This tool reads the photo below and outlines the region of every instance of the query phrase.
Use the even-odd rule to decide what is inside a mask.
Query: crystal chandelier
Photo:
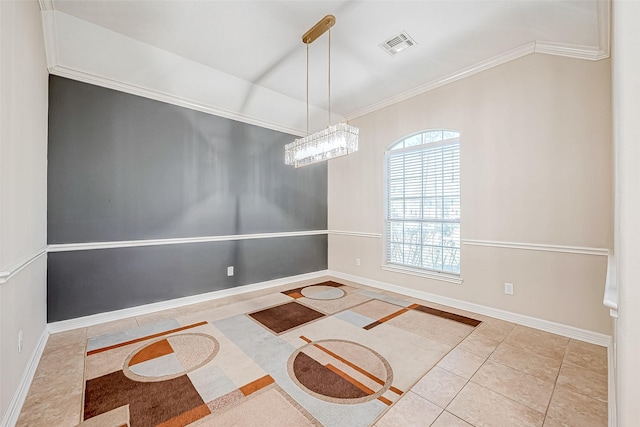
[[[307,45],[307,94],[306,98],[307,114],[307,136],[296,140],[285,146],[285,165],[293,165],[297,168],[352,153],[358,151],[358,141],[359,129],[346,123],[341,123],[331,126],[331,111],[330,104],[331,94],[330,90],[331,84],[330,78],[331,72],[330,60],[331,54],[331,28],[335,23],[335,16],[327,15],[306,33],[302,37],[302,41]],[[309,45],[327,30],[329,31],[328,92],[328,98],[329,126],[325,129],[309,135]]]

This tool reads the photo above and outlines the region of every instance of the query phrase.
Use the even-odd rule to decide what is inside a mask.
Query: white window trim
[[[389,192],[388,183],[389,181],[388,176],[389,172],[388,155],[418,150],[426,146],[433,147],[442,146],[460,142],[460,137],[452,138],[431,143],[397,149],[391,149],[391,147],[401,140],[409,138],[415,135],[432,131],[437,131],[441,129],[431,129],[413,133],[394,141],[384,153],[383,194],[383,212],[384,216],[383,220],[382,247],[382,260],[381,269],[386,271],[437,280],[460,285],[465,281],[461,278],[462,269],[462,265],[460,273],[438,271],[434,269],[422,268],[416,268],[404,265],[391,263],[387,262],[387,258],[388,235],[386,223],[388,219],[388,202]],[[460,248],[460,252],[462,248],[462,236],[460,236]]]
[[[381,265],[382,270],[415,276],[437,280],[452,283],[458,284],[458,285],[462,284],[464,280],[461,278],[460,274],[452,273],[439,272],[435,270],[412,268],[404,265],[385,263]]]

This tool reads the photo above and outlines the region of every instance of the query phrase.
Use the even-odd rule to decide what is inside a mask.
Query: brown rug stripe
[[[380,385],[384,385],[386,382],[382,380],[358,366],[351,362],[334,353],[328,349],[318,344],[314,344],[314,346],[338,360],[357,371],[366,376]]]
[[[374,394],[374,391],[368,387],[346,373],[331,364],[327,364],[326,367],[327,368],[347,381],[368,395]]]
[[[205,405],[201,405],[175,417],[165,422],[159,424],[155,427],[183,427],[204,417],[211,414],[211,412],[206,404]]]
[[[415,310],[429,314],[461,323],[469,325],[475,327],[482,322],[475,319],[440,310],[425,306],[419,305],[413,310]]]
[[[132,344],[150,339],[159,337],[173,333],[200,326],[207,324],[208,322],[204,321],[198,323],[162,332],[139,338],[110,346],[98,349],[92,350],[87,352],[87,356],[100,353],[106,351]]]
[[[388,406],[391,406],[393,402],[392,402],[388,399],[383,396],[379,396],[377,399],[382,402]]]
[[[299,352],[293,362],[293,369],[295,376],[301,384],[310,390],[323,396],[344,399],[349,399],[366,397],[368,394],[341,376],[337,374],[303,352]]]
[[[401,395],[404,393],[401,390],[393,386],[392,387],[391,385],[390,390],[393,392],[399,395]]]
[[[312,341],[304,336],[300,336],[300,340],[301,339],[308,343],[311,343]]]
[[[400,315],[409,311],[409,309],[408,308],[404,308],[396,312],[390,314],[378,320],[378,322],[383,323],[396,317]]]
[[[365,330],[369,330],[379,325],[400,315],[409,311],[409,308],[404,308],[396,312],[390,314],[372,323],[365,326],[364,327]]]
[[[260,378],[256,380],[241,387],[240,389],[244,395],[244,396],[248,396],[253,393],[273,383],[274,383],[274,379],[269,375]]]
[[[368,330],[369,330],[381,324],[379,321],[375,321],[369,324],[364,326],[363,329]]]

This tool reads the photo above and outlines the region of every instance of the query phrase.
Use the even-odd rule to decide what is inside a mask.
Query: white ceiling
[[[603,41],[603,21],[608,19],[608,1],[501,0],[439,1],[181,1],[132,1],[54,0],[52,5],[56,10],[257,85],[301,101],[305,101],[305,47],[300,37],[324,15],[333,13],[337,21],[331,32],[331,77],[332,87],[331,108],[342,116],[351,117],[394,96],[424,86],[488,59],[533,42],[541,43],[557,53],[572,56],[571,52],[599,52],[608,49],[608,35]],[[327,109],[327,38],[326,34],[310,46],[311,66],[310,104]],[[378,45],[404,29],[418,44],[392,57]]]

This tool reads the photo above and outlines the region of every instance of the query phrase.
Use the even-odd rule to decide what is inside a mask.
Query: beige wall
[[[12,273],[7,282],[0,285],[0,418],[7,422],[7,409],[18,388],[29,361],[46,326],[46,256],[42,255],[26,266],[26,261],[46,246],[46,179],[48,74],[45,61],[44,42],[38,5],[37,1],[0,1],[0,271]],[[18,330],[23,330],[24,341],[22,352],[18,352]]]
[[[361,129],[360,152],[329,163],[329,230],[383,233],[383,163],[385,149],[395,140],[419,130],[444,128],[461,131],[462,239],[482,240],[599,248],[612,248],[612,173],[610,64],[608,60],[594,62],[537,54],[532,54],[351,121]],[[610,334],[610,322],[602,302],[607,259],[603,256],[558,253],[462,245],[461,257],[463,285],[459,285],[380,270],[383,257],[381,238],[332,235],[329,240],[329,268],[335,270],[602,333]],[[503,282],[515,283],[515,296],[504,296]],[[362,265],[355,266],[355,257],[361,258]]]
[[[613,1],[612,64],[614,135],[616,151],[616,224],[615,243],[619,296],[617,330],[617,377],[618,427],[634,427],[640,425],[640,365],[637,360],[640,353],[640,256],[640,80],[640,2]]]

